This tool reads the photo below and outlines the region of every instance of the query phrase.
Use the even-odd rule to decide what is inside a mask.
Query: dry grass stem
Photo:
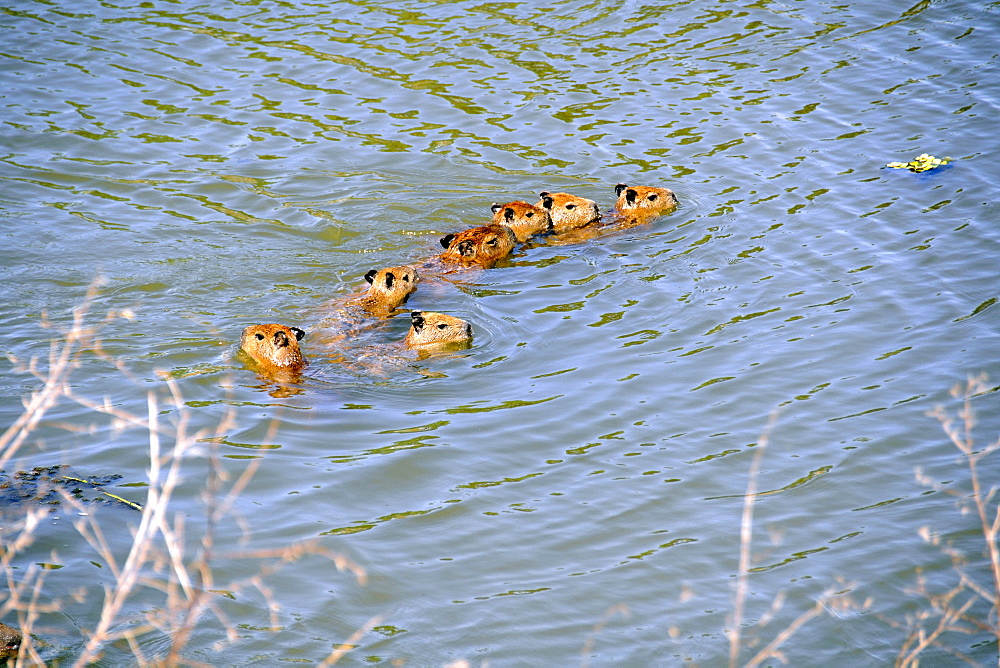
[[[594,627],[588,637],[581,652],[582,659],[581,664],[582,668],[589,666],[589,656],[595,643],[596,638],[614,616],[619,615],[627,619],[631,614],[627,606],[623,604],[617,604],[606,610],[600,621]]]
[[[763,662],[772,657],[785,662],[783,655],[779,652],[779,648],[804,626],[810,620],[823,614],[831,605],[835,601],[834,597],[838,595],[834,590],[828,590],[820,597],[810,609],[800,615],[795,620],[779,633],[775,637],[770,643],[763,648],[745,664],[747,668],[759,665]],[[840,611],[852,610],[858,607],[849,597],[844,597],[837,600],[836,609]]]
[[[344,643],[340,643],[325,659],[318,664],[319,668],[335,665],[343,656],[356,647],[356,643],[373,628],[382,621],[382,617],[374,617],[368,621],[365,625],[355,631]]]
[[[770,439],[778,415],[776,410],[770,416],[766,427],[758,440],[750,466],[741,519],[739,562],[733,613],[729,638],[729,667],[734,668],[737,664],[741,642],[741,629],[747,592],[750,565],[753,527],[753,510],[757,493],[757,484],[762,458]]]

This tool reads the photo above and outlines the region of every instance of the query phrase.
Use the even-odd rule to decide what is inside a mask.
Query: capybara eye
[[[656,194],[652,194],[648,196],[648,200],[650,201],[654,201],[657,199],[657,195]]]
[[[525,217],[528,218],[529,218],[533,217],[534,213],[532,212],[528,212]]]
[[[573,204],[568,204],[564,207],[568,210],[571,210],[577,207]]]
[[[264,335],[258,332],[255,336],[257,340],[262,340],[265,338]]]
[[[441,323],[437,326],[439,330],[443,330],[448,328],[448,325],[444,323]]]

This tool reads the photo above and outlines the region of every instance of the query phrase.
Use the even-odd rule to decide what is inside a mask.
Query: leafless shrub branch
[[[896,666],[914,668],[919,665],[921,653],[930,647],[937,647],[970,664],[977,662],[945,642],[945,635],[951,633],[971,634],[989,631],[1000,642],[1000,510],[996,484],[985,489],[979,467],[982,461],[1000,449],[1000,438],[977,450],[973,433],[976,422],[973,399],[988,392],[987,377],[981,374],[953,387],[950,394],[961,401],[959,408],[952,413],[940,405],[927,414],[938,420],[945,434],[961,454],[968,469],[971,492],[938,485],[918,468],[917,480],[938,491],[955,497],[962,512],[975,511],[982,534],[992,590],[971,574],[968,557],[950,541],[945,541],[928,527],[923,527],[919,533],[925,541],[937,547],[950,559],[953,571],[958,575],[958,584],[942,594],[929,590],[926,577],[919,573],[913,592],[926,600],[930,606],[908,617],[901,623],[895,620],[885,620],[895,627],[906,631],[908,635],[896,659]],[[985,603],[990,611],[986,616],[968,611]]]
[[[233,427],[233,413],[229,410],[213,431],[216,438],[207,438],[209,430],[191,430],[191,419],[176,381],[165,379],[166,399],[153,390],[146,394],[146,415],[138,415],[112,405],[109,398],[97,402],[70,390],[69,377],[89,352],[125,373],[124,365],[106,355],[97,336],[100,326],[129,313],[111,312],[102,324],[89,326],[85,319],[102,283],[95,281],[82,305],[74,309],[71,328],[53,338],[45,371],[34,358],[26,366],[13,359],[17,368],[35,376],[42,384],[24,400],[24,411],[0,437],[0,468],[20,453],[47,412],[61,400],[69,400],[114,420],[116,428],[142,428],[147,435],[149,454],[147,497],[126,554],[119,553],[108,541],[95,513],[85,512],[79,501],[64,493],[62,503],[80,512],[73,526],[85,542],[107,566],[111,579],[104,589],[99,620],[93,629],[85,632],[85,642],[73,666],[85,666],[99,660],[109,644],[123,639],[139,665],[197,665],[181,654],[206,613],[211,613],[223,628],[229,642],[238,636],[221,606],[219,590],[233,593],[252,588],[261,593],[269,608],[272,627],[279,627],[278,604],[264,579],[309,554],[330,560],[337,569],[349,571],[363,584],[366,572],[358,565],[312,540],[276,550],[228,550],[221,555],[215,543],[216,529],[222,520],[242,520],[234,508],[261,463],[254,459],[233,481],[223,466],[216,442]],[[0,593],[0,615],[14,610],[25,638],[18,660],[42,666],[43,661],[30,637],[41,615],[61,610],[67,600],[46,596],[44,567],[14,568],[18,557],[30,549],[49,510],[30,506],[16,520],[3,528],[0,556],[8,591]],[[205,524],[199,527],[200,544],[193,548],[185,534],[185,513],[172,510],[185,459],[190,458],[197,444],[209,442],[210,471],[201,500],[205,511]],[[255,561],[255,574],[219,585],[213,564],[222,559],[246,559]],[[149,657],[142,649],[141,637],[155,630],[171,639],[165,656]],[[131,602],[141,594],[146,601],[151,591],[161,595],[161,604],[137,613]],[[174,424],[162,424],[161,410],[170,407]],[[279,426],[275,421],[268,431],[272,438]],[[70,596],[83,597],[86,587]]]

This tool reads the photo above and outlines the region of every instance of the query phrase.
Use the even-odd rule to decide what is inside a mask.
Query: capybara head
[[[399,266],[375,270],[371,270],[365,274],[365,279],[370,285],[366,295],[362,298],[361,302],[365,309],[375,313],[388,315],[395,309],[406,302],[410,294],[415,291],[419,277],[417,270],[410,266]]]
[[[524,242],[533,235],[546,233],[552,229],[552,222],[548,211],[544,208],[521,201],[516,201],[504,204],[494,203],[491,208],[493,214],[493,223],[504,225],[511,228],[514,232],[518,242]]]
[[[262,366],[295,371],[300,369],[306,364],[300,350],[298,343],[306,334],[302,329],[295,327],[289,327],[279,324],[259,324],[246,327],[243,331],[241,341],[241,348]]]
[[[490,224],[465,230],[456,234],[449,234],[441,238],[440,243],[446,250],[439,256],[443,261],[468,265],[476,265],[486,268],[490,267],[511,253],[517,241],[512,229],[503,225]]]
[[[411,327],[404,341],[405,345],[410,348],[417,348],[431,346],[446,346],[450,344],[455,347],[468,344],[472,339],[472,329],[470,324],[459,318],[442,313],[423,311],[412,311],[411,316]]]
[[[597,204],[592,200],[565,193],[551,193],[544,191],[539,194],[540,200],[536,205],[549,211],[554,231],[559,232],[580,228],[600,220],[601,215]]]
[[[676,196],[670,189],[665,188],[642,186],[629,186],[623,183],[618,183],[614,189],[617,196],[616,209],[621,213],[636,213],[640,212],[654,214],[664,212],[676,207],[678,203]]]
[[[0,622],[0,661],[6,664],[8,660],[15,659],[18,655],[23,638],[21,631]]]

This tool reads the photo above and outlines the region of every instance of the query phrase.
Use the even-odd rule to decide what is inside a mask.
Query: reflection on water
[[[995,384],[975,398],[983,443],[996,431],[997,353],[995,133],[990,85],[1000,39],[995,9],[971,3],[619,3],[573,0],[534,6],[524,3],[236,3],[212,8],[174,3],[29,5],[4,9],[0,217],[7,242],[0,247],[6,354],[23,363],[49,354],[43,315],[63,324],[97,273],[107,278],[91,311],[132,309],[134,319],[109,321],[71,379],[74,395],[144,415],[148,389],[165,393],[171,377],[195,428],[210,429],[175,502],[200,531],[201,462],[215,446],[235,480],[252,461],[261,467],[236,503],[256,549],[319,538],[369,571],[366,587],[305,562],[270,584],[279,620],[268,618],[266,598],[235,593],[220,604],[241,635],[222,650],[223,625],[207,617],[192,638],[188,657],[209,663],[322,659],[343,643],[355,644],[345,662],[443,664],[459,659],[495,663],[588,661],[637,665],[726,662],[747,470],[771,415],[778,409],[757,483],[743,662],[833,587],[873,600],[874,615],[820,616],[781,647],[791,663],[834,664],[863,653],[879,666],[895,658],[907,634],[876,619],[916,615],[927,602],[909,593],[918,567],[945,591],[954,582],[950,562],[917,535],[927,525],[978,555],[974,524],[912,475],[916,467],[954,491],[968,489],[968,474],[927,412],[966,374],[989,371]],[[681,205],[651,222],[566,244],[536,238],[494,270],[422,281],[406,307],[445,312],[471,322],[476,336],[468,351],[422,359],[391,353],[409,325],[405,312],[341,347],[322,335],[329,302],[355,291],[369,269],[422,261],[440,252],[439,237],[489,221],[492,204],[566,191],[614,209],[616,183],[670,187]],[[148,433],[101,419],[64,396],[38,426],[17,467],[68,465],[83,475],[141,478],[148,465]],[[302,349],[313,360],[299,383],[267,383],[234,357],[243,326],[274,321],[310,330]],[[57,545],[63,567],[46,581],[52,598],[84,584],[93,602],[108,571],[63,520],[14,563],[14,580]],[[94,603],[44,615],[48,662],[75,659],[100,611]],[[37,380],[9,365],[0,410],[11,424]],[[915,174],[882,166],[926,153],[955,158],[946,168]],[[993,660],[996,642],[975,634],[947,642],[977,662]],[[127,604],[121,622],[139,620],[152,599]],[[788,598],[770,626],[757,627],[781,592]],[[223,526],[216,542],[234,547],[243,533]],[[127,550],[129,530],[107,533],[114,550]],[[165,646],[153,632],[142,641],[148,656]],[[109,648],[108,662],[132,661],[125,648]],[[923,656],[940,663],[954,656],[936,648]],[[349,363],[353,349],[379,365]],[[240,570],[237,560],[219,557],[219,569]],[[381,623],[352,640],[377,615]]]

